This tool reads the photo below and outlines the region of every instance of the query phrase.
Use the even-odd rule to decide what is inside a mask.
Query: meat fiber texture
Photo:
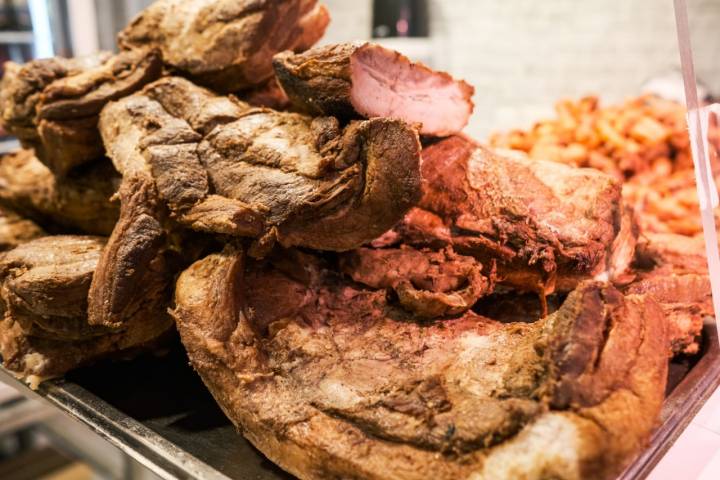
[[[91,323],[114,324],[118,321],[112,306],[114,292],[139,288],[141,271],[129,279],[116,277],[117,264],[147,262],[172,246],[167,244],[172,232],[182,228],[211,234],[254,239],[250,252],[262,257],[276,243],[326,250],[349,250],[369,241],[396,223],[420,197],[419,139],[415,130],[398,120],[378,119],[353,123],[342,129],[333,117],[310,118],[302,115],[252,107],[231,97],[218,96],[183,79],[169,76],[151,84],[138,93],[108,105],[101,114],[100,128],[108,154],[123,177],[120,218],[100,263],[98,280],[93,282],[90,310]]]
[[[62,176],[76,166],[102,157],[104,151],[97,129],[98,113],[108,101],[124,97],[160,76],[162,64],[158,50],[146,50],[125,51],[115,56],[105,52],[91,56],[67,59],[58,57],[36,60],[20,65],[9,62],[5,64],[5,74],[0,85],[0,108],[3,128],[19,138],[25,148],[33,148],[37,156],[55,175]]]
[[[455,80],[447,73],[434,71],[420,63],[414,63],[399,53],[371,43],[344,43],[317,47],[300,54],[285,52],[277,55],[274,60],[276,75],[284,90],[295,105],[315,115],[330,115],[345,119],[361,117],[367,118],[380,117],[399,118],[411,124],[418,124],[422,135],[437,136],[446,136],[459,133],[467,124],[473,109],[472,96],[475,89],[462,80]]]
[[[224,93],[235,92],[262,84],[273,76],[272,55],[285,50],[302,51],[310,47],[321,38],[329,22],[329,15],[325,6],[314,0],[158,0],[141,12],[117,37],[121,48],[153,47],[161,50],[165,64],[171,69],[191,78],[198,83]]]
[[[624,279],[635,251],[636,235],[631,217],[622,208],[619,184],[609,176],[592,169],[581,169],[553,163],[527,159],[523,156],[502,156],[464,137],[453,136],[425,148],[422,153],[423,196],[417,208],[413,209],[395,229],[375,241],[374,245],[381,246],[399,242],[436,248],[451,244],[458,253],[474,256],[484,264],[497,263],[498,281],[519,290],[549,294],[555,291],[569,292],[585,279]]]
[[[220,97],[181,78],[166,78],[152,84],[139,93],[109,105],[102,113],[100,127],[109,156],[124,177],[145,176],[154,180],[158,194],[178,223],[198,231],[256,238],[258,248],[278,241],[285,246],[301,246],[325,250],[349,250],[374,238],[398,221],[420,196],[419,143],[416,132],[402,121],[381,119],[353,123],[342,129],[333,117],[312,118],[301,115],[251,107],[229,97]]]
[[[661,306],[666,315],[669,326],[670,350],[672,354],[698,354],[700,347],[699,342],[704,322],[714,316],[714,312],[704,241],[702,237],[689,237],[684,235],[661,233],[646,233],[639,244],[634,266],[638,278],[626,287],[626,292],[651,295]]]
[[[62,375],[70,370],[103,357],[141,348],[153,342],[172,328],[172,319],[166,314],[167,294],[162,298],[155,298],[150,290],[142,303],[133,305],[133,311],[119,330],[87,324],[88,290],[106,240],[101,237],[60,235],[42,237],[24,243],[0,256],[0,312],[3,318],[0,322],[0,352],[5,368],[34,385],[45,379]]]
[[[58,178],[43,164],[37,159],[31,150],[20,151],[0,157],[0,206],[14,210],[24,216],[37,222],[50,232],[63,233],[71,231],[99,235],[108,235],[112,232],[119,215],[117,203],[110,200],[120,185],[120,176],[115,170],[109,160],[103,159],[78,168],[63,178]]]
[[[350,478],[377,479],[597,479],[612,478],[647,442],[662,405],[667,372],[666,337],[663,314],[651,297],[623,295],[612,287],[592,281],[581,283],[557,312],[545,318],[505,324],[473,313],[421,319],[400,301],[367,284],[385,280],[354,282],[315,256],[291,251],[259,262],[228,246],[222,253],[210,255],[185,271],[177,281],[173,314],[192,363],[224,411],[253,444],[279,466],[302,479]],[[400,278],[417,275],[409,269]]]

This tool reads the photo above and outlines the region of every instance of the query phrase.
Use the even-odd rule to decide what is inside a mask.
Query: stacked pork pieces
[[[473,87],[376,44],[358,43],[314,47],[330,19],[325,7],[311,0],[240,1],[160,0],[141,12],[119,36],[120,53],[77,59],[48,59],[7,66],[0,93],[3,124],[26,148],[0,160],[0,306],[0,350],[5,368],[34,383],[106,357],[153,349],[176,326],[192,363],[225,413],[261,452],[299,478],[494,479],[611,478],[646,444],[662,405],[670,351],[695,340],[693,332],[670,327],[667,308],[637,282],[637,257],[656,258],[647,248],[637,249],[637,222],[621,197],[621,183],[604,173],[490,149],[460,133],[472,112]]]

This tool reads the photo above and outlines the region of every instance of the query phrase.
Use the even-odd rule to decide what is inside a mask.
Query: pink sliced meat
[[[464,81],[454,79],[448,73],[435,71],[420,63],[415,63],[398,52],[370,43],[345,43],[314,48],[303,53],[282,52],[274,57],[274,67],[279,81],[286,93],[296,106],[313,114],[337,116],[343,118],[370,117],[388,117],[401,119],[409,123],[421,125],[420,134],[434,136],[447,136],[460,132],[466,125],[473,110],[472,96],[475,89]]]

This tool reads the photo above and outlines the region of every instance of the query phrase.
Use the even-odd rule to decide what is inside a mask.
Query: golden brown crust
[[[165,311],[165,302],[150,302],[147,298],[139,309],[136,304],[125,312],[127,316],[119,327],[111,328],[105,325],[88,324],[87,310],[88,290],[106,241],[101,237],[61,235],[42,237],[23,244],[3,255],[0,264],[0,311],[3,315],[0,325],[0,352],[5,368],[32,383],[44,379],[61,375],[72,369],[104,357],[143,347],[172,329],[172,321]]]
[[[404,315],[379,292],[352,287],[323,269],[322,263],[305,254],[261,263],[246,259],[240,251],[229,248],[192,265],[178,280],[173,314],[192,362],[220,405],[251,442],[276,463],[300,478],[418,479],[422,478],[543,479],[611,478],[647,440],[662,405],[667,359],[662,347],[666,340],[662,314],[650,298],[630,296],[626,299],[613,288],[590,282],[582,283],[556,314],[536,323],[502,324],[474,315],[421,324]]]
[[[460,253],[474,256],[484,264],[497,261],[499,282],[507,284],[518,290],[546,293],[571,291],[583,280],[604,277],[623,282],[634,251],[637,232],[632,226],[632,218],[622,207],[619,183],[608,176],[590,169],[579,169],[519,156],[502,156],[465,137],[453,136],[424,148],[422,154],[423,196],[418,205],[396,228],[397,241],[423,246],[451,245]]]
[[[159,51],[150,49],[137,50],[112,55],[101,53],[91,57],[71,59],[54,58],[37,60],[12,67],[0,86],[0,107],[2,111],[2,123],[8,131],[18,136],[25,147],[34,149],[37,156],[55,175],[63,176],[79,165],[100,158],[104,151],[97,128],[98,115],[103,106],[111,101],[128,95],[160,76],[162,64]]]
[[[0,181],[3,187],[0,191],[0,205],[10,208],[46,227],[50,231],[61,229],[97,235],[109,235],[118,219],[118,205],[110,199],[115,193],[120,182],[120,177],[106,158],[78,169],[59,180],[46,166],[41,163],[31,150],[22,150],[0,157]]]
[[[178,224],[202,231],[255,238],[255,256],[263,255],[276,241],[285,246],[301,246],[325,250],[349,250],[371,240],[390,228],[417,202],[420,194],[420,145],[417,132],[402,121],[382,118],[352,123],[343,128],[334,117],[311,118],[300,114],[253,108],[231,97],[219,96],[178,77],[168,77],[148,85],[143,91],[107,106],[101,114],[100,127],[109,156],[125,177],[140,173],[156,183],[158,197]]]
[[[117,37],[120,48],[158,47],[162,52],[164,62],[172,69],[184,72],[198,83],[224,93],[229,93],[262,84],[272,76],[272,57],[275,53],[286,50],[301,51],[311,46],[322,36],[329,22],[327,8],[313,0],[262,1],[258,0],[159,0],[141,12]]]

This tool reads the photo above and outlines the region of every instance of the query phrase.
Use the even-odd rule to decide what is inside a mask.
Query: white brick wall
[[[540,117],[552,114],[552,104],[560,97],[574,97],[589,93],[599,94],[605,101],[615,101],[638,92],[640,85],[650,77],[679,67],[672,0],[431,0],[434,65],[468,81],[476,87],[476,110],[467,132],[481,138],[494,130],[526,125]],[[697,74],[715,92],[720,94],[720,0],[689,0]],[[334,18],[324,41],[331,42],[368,38],[370,33],[371,0],[324,0]]]

